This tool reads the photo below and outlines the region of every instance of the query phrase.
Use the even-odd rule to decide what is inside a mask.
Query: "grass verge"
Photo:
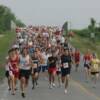
[[[5,63],[5,58],[7,55],[8,50],[13,42],[15,38],[15,33],[13,32],[8,31],[4,33],[3,37],[0,37],[0,78],[1,80],[4,76],[4,71],[5,71],[4,69],[5,65],[4,67]]]
[[[70,43],[76,48],[77,48],[83,53],[85,53],[87,50],[88,49],[92,50],[90,51],[93,52],[97,53],[97,54],[100,59],[100,52],[99,54],[100,50],[100,40],[95,40],[95,42],[92,42],[91,39],[79,36],[80,35],[75,35],[75,37],[71,39]]]

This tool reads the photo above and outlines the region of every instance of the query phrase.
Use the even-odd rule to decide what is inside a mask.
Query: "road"
[[[49,89],[48,82],[43,76],[43,74],[41,74],[41,76],[39,80],[39,87],[38,87],[33,90],[32,91],[31,87],[32,89],[31,80],[28,87],[26,91],[26,96],[25,100],[100,100],[100,81],[98,81],[97,88],[93,88],[91,83],[90,82],[86,83],[84,80],[83,71],[81,67],[78,73],[76,73],[73,69],[72,71],[71,78],[69,84],[68,93],[66,94],[64,94],[64,87],[56,87],[52,89]],[[14,96],[12,96],[10,92],[7,89],[7,82],[5,79],[4,85],[3,83],[0,87],[0,100],[23,100],[23,97],[22,99],[20,91],[19,86],[17,91],[16,90],[16,95]],[[19,85],[19,84],[18,82],[18,87]]]

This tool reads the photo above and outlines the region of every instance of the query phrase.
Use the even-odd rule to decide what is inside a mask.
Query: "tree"
[[[8,7],[1,5],[0,6],[0,30],[1,32],[4,31],[12,29],[11,28],[11,21],[15,22],[15,24],[17,24],[19,26],[24,26],[24,25],[20,20],[16,19],[15,15],[13,14],[15,13],[12,13],[11,9],[8,8]]]
[[[96,24],[96,20],[93,18],[91,18],[90,21],[90,26],[89,24],[88,28],[91,32],[95,32]]]
[[[18,18],[15,22],[17,26],[22,27],[26,26],[25,25],[25,24],[22,23],[20,19],[19,21]]]
[[[68,22],[67,21],[63,24],[62,28],[64,33],[64,35],[68,34]]]

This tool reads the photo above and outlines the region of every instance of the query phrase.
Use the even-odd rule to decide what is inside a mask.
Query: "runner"
[[[35,87],[35,85],[38,85],[37,81],[39,76],[39,69],[38,71],[39,62],[36,51],[35,51],[32,56],[32,60],[33,64],[32,69],[32,82],[33,86],[32,89],[36,88]]]
[[[11,81],[11,85],[12,95],[15,95],[16,86],[17,80],[19,76],[19,58],[15,51],[15,49],[11,49],[10,51],[9,49],[9,56],[8,60],[9,64],[9,73]]]
[[[48,58],[48,56],[45,49],[43,49],[42,52],[42,61],[41,65],[42,71],[43,76],[41,76],[45,78],[43,79],[47,79],[47,72],[46,72],[48,68],[47,64]]]
[[[75,63],[75,71],[77,72],[79,67],[80,61],[80,53],[78,49],[75,49],[74,57]]]
[[[96,88],[96,84],[99,77],[100,69],[99,68],[100,60],[98,59],[96,54],[94,53],[93,52],[93,57],[91,61],[91,68],[90,68],[92,80],[94,84],[94,86],[92,87]]]
[[[67,91],[69,78],[71,67],[71,61],[72,63],[71,56],[70,57],[69,53],[68,49],[64,49],[64,52],[61,57],[61,62],[62,66],[61,69],[62,79],[62,83],[65,83],[65,90],[64,92],[66,95]]]
[[[84,55],[83,59],[84,63],[85,75],[86,82],[88,82],[88,80],[90,76],[90,64],[92,57],[92,53],[91,55],[90,50],[88,50]]]
[[[28,81],[31,73],[31,64],[32,64],[30,56],[29,56],[27,48],[23,48],[22,52],[20,56],[20,81],[21,91],[22,93],[21,94],[24,99],[25,95],[25,89],[28,85]]]
[[[54,55],[54,52],[52,50],[52,54],[48,59],[48,66],[50,67],[48,67],[49,81],[50,87],[48,88],[53,89],[51,88],[55,87],[55,82],[56,68],[56,63],[57,59]]]

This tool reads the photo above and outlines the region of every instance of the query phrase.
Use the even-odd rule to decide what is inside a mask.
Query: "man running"
[[[80,61],[80,53],[78,49],[75,49],[74,57],[75,63],[75,71],[77,72],[79,67]]]
[[[65,91],[64,91],[66,95],[67,91],[69,78],[71,67],[71,61],[72,63],[71,57],[69,53],[68,49],[64,49],[64,52],[61,57],[61,62],[62,66],[61,69],[62,79],[62,83],[65,83]]]

